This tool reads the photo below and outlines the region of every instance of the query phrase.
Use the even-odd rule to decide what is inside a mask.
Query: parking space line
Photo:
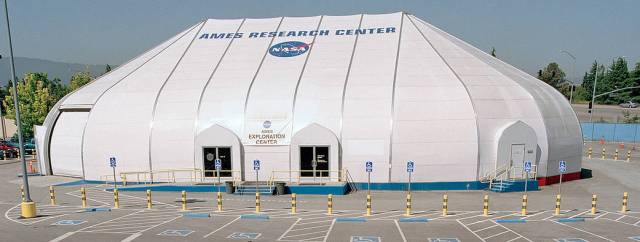
[[[398,222],[398,220],[394,220],[396,227],[398,230],[400,234],[403,241],[403,242],[407,242],[406,236],[405,235]]]
[[[336,220],[334,218],[333,221],[332,221],[330,226],[324,239],[323,242],[326,242],[335,224]]]
[[[557,221],[553,221],[554,223],[574,229],[597,237],[608,241],[614,242],[614,241],[604,237],[590,232],[582,229],[577,228],[567,224],[558,222]]]
[[[302,218],[298,218],[283,234],[282,232],[282,235],[276,240],[280,241],[284,236],[286,234],[291,231],[292,231],[292,229],[301,219]]]
[[[317,226],[308,227],[297,229],[290,230],[290,232],[298,231],[303,230],[318,228],[331,226],[328,223],[327,225],[323,225]]]
[[[74,232],[68,232],[54,239],[49,241],[50,242],[57,242],[61,241],[66,238],[76,233]]]
[[[493,228],[499,226],[497,224],[487,227],[483,228],[473,231],[475,233],[485,230]]]
[[[237,218],[231,221],[215,230],[204,236],[203,238],[206,238],[215,233],[230,225],[231,224],[240,219],[240,216],[237,217]]]
[[[485,242],[487,241],[474,232],[467,226],[459,220],[456,220],[458,223],[466,229],[473,234],[479,239],[484,242]]]
[[[491,235],[492,236],[485,237],[485,239],[489,239],[495,237],[509,232],[510,231],[506,230],[505,231]]]
[[[313,231],[315,232],[310,232],[301,234],[297,234],[283,237],[284,238],[297,237],[304,236],[312,234],[322,233],[326,233],[326,231]]]
[[[142,235],[141,233],[136,233],[134,234],[133,234],[122,240],[121,242],[128,242],[132,241],[136,238]]]
[[[575,215],[569,217],[569,218],[573,218],[581,216],[590,211],[588,210],[586,210],[582,212]]]
[[[492,222],[501,227],[517,235],[518,237],[515,239],[520,238],[522,238],[528,241],[532,242],[533,241],[524,236],[505,226],[500,224],[495,221],[492,221]]]
[[[603,216],[604,216],[610,212],[605,211],[604,210],[602,214],[595,217],[594,218],[594,219],[598,219]]]

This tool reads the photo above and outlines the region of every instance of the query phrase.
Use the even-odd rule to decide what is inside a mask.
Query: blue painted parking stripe
[[[499,219],[495,221],[498,223],[524,223],[527,221],[523,219]]]
[[[355,217],[338,217],[337,219],[336,217],[336,222],[366,222],[366,220],[365,218]]]
[[[203,218],[210,217],[210,214],[208,213],[198,213],[186,212],[188,213],[183,213],[183,217],[199,218]]]
[[[253,219],[264,220],[268,220],[269,218],[270,217],[266,215],[254,214],[248,214],[244,215],[241,215],[240,219]]]
[[[427,222],[430,221],[426,218],[404,218],[404,217],[399,219],[399,222]]]
[[[586,220],[583,218],[561,218],[556,221],[560,222],[583,222]]]
[[[109,208],[88,208],[84,210],[86,211],[84,212],[102,212],[111,211],[111,209]]]

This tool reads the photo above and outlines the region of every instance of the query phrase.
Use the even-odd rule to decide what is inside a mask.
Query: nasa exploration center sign
[[[202,33],[198,39],[222,39],[245,38],[263,38],[286,37],[329,36],[343,36],[358,35],[395,33],[396,29],[395,27],[378,27],[374,28],[346,29],[329,30],[325,29],[311,30],[263,32],[254,32],[246,33],[242,32],[220,33]],[[293,57],[301,55],[307,52],[311,48],[311,43],[307,43],[299,41],[287,41],[274,44],[269,49],[269,54],[276,57]]]

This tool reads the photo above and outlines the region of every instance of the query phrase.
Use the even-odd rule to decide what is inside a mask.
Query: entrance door
[[[204,163],[205,177],[216,177],[215,164],[215,159],[220,159],[222,164],[221,168],[220,177],[232,177],[231,154],[231,147],[203,147]]]
[[[514,170],[514,175],[517,177],[521,177],[524,175],[522,169],[524,166],[525,144],[513,144],[512,143],[511,148],[510,167],[519,167]]]
[[[314,177],[314,164],[315,166],[315,177],[329,177],[329,146],[300,146],[300,170],[303,170],[300,175],[303,177]]]

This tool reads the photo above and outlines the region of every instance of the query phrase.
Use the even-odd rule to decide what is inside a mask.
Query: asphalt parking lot
[[[521,193],[488,193],[484,191],[413,191],[412,216],[405,216],[405,192],[373,191],[373,215],[365,216],[365,190],[344,196],[335,196],[333,200],[333,215],[327,215],[327,196],[298,195],[297,214],[291,214],[289,196],[262,196],[260,214],[255,213],[255,200],[253,196],[223,195],[223,212],[216,212],[215,193],[188,193],[187,211],[182,211],[180,194],[171,192],[153,192],[153,209],[146,209],[146,194],[139,192],[120,192],[120,208],[114,209],[113,193],[103,190],[110,185],[85,185],[89,210],[81,207],[80,186],[56,186],[57,205],[49,205],[48,183],[65,179],[53,177],[32,177],[32,191],[34,200],[38,202],[38,218],[20,219],[18,180],[15,176],[16,164],[2,165],[2,174],[0,209],[5,212],[0,222],[0,241],[639,241],[632,238],[640,235],[640,211],[637,205],[639,190],[637,174],[640,169],[640,162],[585,160],[583,166],[594,170],[594,178],[563,183],[561,215],[554,215],[555,195],[558,190],[557,185],[543,187],[541,191],[529,192],[528,215],[520,216]],[[623,192],[630,193],[629,212],[620,212]],[[489,217],[482,214],[482,199],[485,193],[490,196]],[[442,196],[445,192],[449,195],[448,216],[442,215]],[[594,216],[590,213],[592,193],[598,195],[598,211]]]

